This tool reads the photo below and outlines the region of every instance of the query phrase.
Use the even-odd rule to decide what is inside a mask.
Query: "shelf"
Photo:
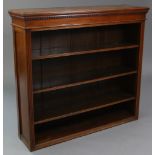
[[[112,51],[116,51],[116,52],[120,50],[130,49],[134,48],[138,48],[140,46],[136,44],[135,45],[133,44],[126,44],[128,45],[124,45],[116,47],[107,48],[92,50],[85,51],[73,52],[68,52],[57,54],[53,54],[41,56],[37,56],[32,58],[32,60],[40,60],[56,58],[71,56],[81,55],[88,54],[100,53],[105,52]]]
[[[139,24],[133,23],[135,24],[125,24],[113,25],[109,25],[94,27],[89,27],[74,29],[65,29],[49,31],[33,32],[32,35],[32,59],[34,60],[38,60],[50,58],[54,58],[75,55],[88,54],[113,50],[114,51],[123,49],[134,48],[138,47],[139,43],[139,38],[137,37],[139,33]]]
[[[93,82],[94,79],[98,81],[103,78],[107,78],[106,77],[129,72],[136,71],[137,67],[137,49],[127,49],[129,50],[124,50],[124,52],[121,51],[117,52],[99,53],[88,55],[80,55],[76,57],[66,57],[58,59],[49,59],[41,61],[35,61],[32,63],[33,79],[33,90],[36,91],[51,88],[61,89],[61,86],[71,85],[71,86],[75,84],[75,86],[80,84],[80,82],[82,82],[81,84],[85,83]]]
[[[35,124],[41,124],[43,123],[68,117],[91,111],[119,104],[126,101],[130,101],[135,99],[135,92],[134,90],[135,76],[131,75],[127,77],[123,77],[105,81],[102,81],[88,85],[84,85],[66,89],[62,89],[62,90],[43,93],[34,95],[33,100],[34,98],[35,120]]]
[[[129,108],[133,106],[133,102],[124,102],[124,103],[110,107],[109,107],[84,114],[76,116],[69,118],[61,119],[63,120],[47,123],[43,125],[39,125],[35,127],[36,135],[36,143],[37,145],[41,144],[45,144],[45,143],[50,141],[51,144],[51,142],[56,143],[63,139],[64,140],[69,138],[70,137],[81,134],[82,133],[90,133],[95,131],[94,129],[102,128],[113,125],[116,123],[121,122],[123,123],[125,120],[130,119],[134,117],[132,110]]]
[[[46,92],[52,91],[59,90],[67,88],[69,88],[82,85],[87,84],[89,84],[105,80],[116,78],[125,76],[135,74],[138,72],[135,70],[129,70],[125,72],[123,68],[123,72],[121,69],[121,73],[119,70],[119,72],[117,71],[113,72],[113,74],[112,76],[110,71],[110,73],[106,73],[105,72],[105,76],[98,78],[90,80],[83,81],[79,82],[71,83],[72,84],[67,84],[59,86],[57,86],[49,88],[38,90],[34,90],[33,93],[36,94]],[[108,76],[107,74],[108,74],[110,75]]]
[[[69,96],[67,97],[63,100],[58,98],[57,100],[53,100],[49,101],[45,100],[45,103],[41,103],[45,105],[47,101],[51,106],[50,107],[51,111],[44,110],[42,109],[39,114],[36,111],[36,119],[35,124],[39,124],[55,120],[61,119],[67,117],[76,115],[87,112],[110,106],[118,104],[124,102],[132,100],[136,99],[135,98],[134,96],[128,93],[120,92],[121,91],[117,91],[115,92],[110,92],[105,94],[103,93],[98,93],[94,95],[93,94],[91,95],[88,93],[84,95],[81,95],[77,94],[76,100],[75,102],[74,97]],[[67,105],[64,103],[68,103]],[[66,107],[68,108],[63,108]],[[87,97],[87,101],[86,99]]]

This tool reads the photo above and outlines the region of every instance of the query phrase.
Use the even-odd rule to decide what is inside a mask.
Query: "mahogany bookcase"
[[[147,7],[122,6],[106,6],[84,7],[59,8],[39,9],[20,9],[10,10],[9,13],[12,18],[12,22],[14,41],[14,51],[18,110],[19,134],[20,139],[26,144],[30,151],[33,151],[51,145],[118,125],[134,120],[138,119],[139,108],[140,88],[142,61],[145,16],[148,10]]]

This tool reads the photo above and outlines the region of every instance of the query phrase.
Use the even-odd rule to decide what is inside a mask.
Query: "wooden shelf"
[[[34,90],[33,93],[36,94],[46,92],[52,91],[59,90],[67,88],[69,88],[81,85],[94,83],[97,82],[110,79],[121,77],[130,75],[135,74],[138,72],[135,70],[131,70],[133,71],[130,71],[119,73],[116,72],[115,75],[113,72],[113,75],[105,76],[98,78],[90,80],[78,82],[69,84],[61,85],[62,86],[57,86],[49,88],[38,90]]]
[[[99,126],[95,127],[94,125],[94,127],[81,131],[83,130],[78,130],[80,131],[73,133],[75,132],[71,132],[65,135],[64,136],[64,137],[59,138],[55,139],[50,137],[50,131],[48,131],[48,133],[44,139],[43,138],[44,134],[43,136],[42,133],[38,133],[38,135],[36,139],[36,142],[34,150],[36,150],[53,145],[60,143],[77,138],[88,135],[89,134],[111,128],[115,126],[121,125],[125,123],[127,123],[131,121],[137,120],[137,118],[133,115],[129,115],[131,114],[127,113],[123,116],[122,114],[122,118],[121,116],[119,120],[119,117],[104,124],[104,123]],[[46,133],[46,130],[45,131]]]
[[[76,135],[78,135],[81,133],[87,133],[85,132],[91,133],[93,130],[92,129],[102,128],[108,124],[113,124],[113,125],[118,121],[123,122],[128,119],[128,120],[132,118],[133,120],[134,116],[133,113],[129,110],[126,109],[126,105],[132,104],[130,103],[123,104],[122,102],[122,104],[115,106],[110,107],[94,111],[94,112],[84,114],[77,116],[76,116],[58,121],[53,122],[42,125],[36,126],[36,143],[38,146],[39,148],[39,144],[45,144],[49,142],[56,143],[60,140],[64,140]]]
[[[124,50],[124,52],[120,51],[118,52],[98,53],[89,55],[82,55],[74,57],[66,57],[58,59],[47,59],[43,61],[34,61],[32,66],[33,70],[33,90],[35,91],[60,86],[82,82],[100,78],[128,72],[137,70],[136,60],[137,62],[137,49],[127,49],[129,50]]]
[[[110,106],[135,99],[136,98],[132,95],[131,94],[117,91],[116,92],[102,93],[104,94],[99,93],[94,95],[92,93],[91,97],[90,94],[80,95],[76,98],[76,102],[74,99],[74,97],[69,96],[64,100],[60,99],[54,100],[51,99],[51,104],[50,109],[51,107],[52,111],[43,110],[43,108],[38,114],[36,110],[36,119],[35,124],[39,124],[55,120],[61,119],[67,117],[76,115],[87,112]],[[67,107],[69,108],[63,108],[66,107],[66,102],[68,102]],[[41,103],[43,104],[47,104],[46,101],[45,103]],[[50,101],[47,103],[50,104]],[[87,100],[84,99],[88,98],[87,99]],[[60,103],[61,102],[63,103]]]
[[[72,52],[66,52],[58,54],[55,54],[45,55],[33,57],[32,60],[40,60],[56,58],[71,56],[81,55],[88,54],[100,53],[105,52],[112,51],[116,51],[116,52],[120,50],[130,49],[134,48],[138,48],[140,46],[137,44],[125,44],[127,45],[123,44],[125,45],[118,45],[118,47],[105,48],[101,49],[91,50],[86,51]]]

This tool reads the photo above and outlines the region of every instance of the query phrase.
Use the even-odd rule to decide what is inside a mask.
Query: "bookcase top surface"
[[[13,16],[29,17],[34,16],[47,16],[58,15],[75,14],[80,14],[97,13],[107,14],[112,13],[130,13],[143,12],[143,13],[147,12],[149,8],[147,7],[141,7],[125,5],[118,5],[114,6],[90,6],[72,7],[64,7],[46,8],[38,8],[20,9],[15,9],[9,10],[10,15]]]

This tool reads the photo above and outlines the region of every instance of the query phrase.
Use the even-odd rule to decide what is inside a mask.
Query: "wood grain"
[[[114,13],[129,13],[133,12],[131,11],[136,12],[144,13],[149,10],[148,9],[147,7],[137,7],[126,5],[120,5],[116,6],[93,6],[81,7],[83,6],[77,7],[66,7],[48,8],[41,8],[23,9],[14,9],[9,11],[10,15],[14,15],[26,17],[29,16],[31,17],[36,16],[41,16],[58,15],[75,14],[81,14],[85,13],[90,15],[92,13],[109,13],[107,14]]]

